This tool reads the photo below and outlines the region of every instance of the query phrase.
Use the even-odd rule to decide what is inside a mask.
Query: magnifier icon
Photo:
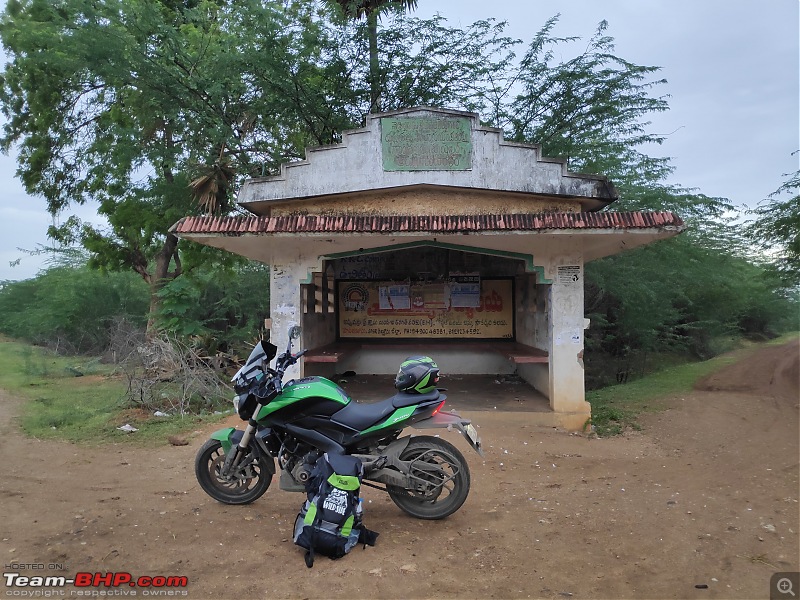
[[[791,580],[788,578],[782,578],[777,581],[776,586],[778,591],[782,594],[789,594],[793,597],[796,596],[792,589],[793,585]]]

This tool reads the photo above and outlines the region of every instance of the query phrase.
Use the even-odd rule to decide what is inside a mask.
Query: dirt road
[[[768,598],[770,576],[777,571],[800,571],[799,413],[800,346],[797,341],[783,346],[764,348],[702,382],[698,391],[668,400],[669,410],[643,417],[644,431],[612,439],[598,439],[525,425],[525,413],[492,411],[467,413],[479,427],[487,452],[483,461],[454,433],[443,434],[465,452],[472,469],[473,489],[463,509],[442,522],[422,522],[405,516],[380,491],[365,490],[365,523],[381,535],[375,548],[357,549],[339,562],[320,557],[312,570],[305,567],[301,550],[291,543],[291,527],[302,496],[278,491],[277,483],[258,501],[247,507],[228,507],[212,501],[195,485],[192,457],[209,432],[197,432],[189,446],[133,449],[126,445],[90,448],[24,438],[14,419],[20,404],[0,392],[2,554],[6,572],[48,576],[88,571],[187,576],[188,588],[171,592],[197,598]],[[142,597],[147,589],[125,587],[107,591]],[[45,571],[20,571],[19,563],[45,564]],[[34,590],[5,588],[4,598]],[[85,589],[64,588],[66,598]],[[64,565],[63,571],[46,569],[50,563]]]

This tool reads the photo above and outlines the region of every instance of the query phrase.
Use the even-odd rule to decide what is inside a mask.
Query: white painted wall
[[[470,350],[444,350],[440,349],[426,350],[424,342],[420,342],[418,351],[413,348],[413,342],[409,342],[407,348],[399,349],[362,350],[355,352],[340,363],[336,370],[341,373],[348,370],[352,370],[359,374],[387,374],[396,375],[401,363],[409,356],[421,354],[429,356],[438,364],[442,373],[451,374],[514,374],[514,367],[511,362],[498,354],[489,352],[478,352]]]

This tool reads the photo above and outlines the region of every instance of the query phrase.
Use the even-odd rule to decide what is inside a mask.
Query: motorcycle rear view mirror
[[[289,328],[288,334],[288,338],[289,338],[287,346],[287,353],[291,353],[292,342],[300,337],[301,331],[301,327],[296,325]]]

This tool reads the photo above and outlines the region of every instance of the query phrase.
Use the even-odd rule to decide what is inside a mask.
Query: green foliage
[[[250,342],[257,339],[265,318],[269,317],[269,267],[260,263],[246,262],[225,269],[212,263],[205,269],[194,271],[179,279],[173,281],[161,290],[158,318],[162,328],[184,338],[192,337],[199,340],[201,345],[210,355],[219,350],[230,351],[241,348],[244,342]]]
[[[321,43],[307,2],[267,3],[251,0],[227,4],[209,0],[183,4],[148,0],[120,0],[98,3],[87,0],[66,0],[57,4],[43,0],[11,0],[0,20],[0,36],[10,60],[0,81],[0,106],[8,119],[0,145],[7,150],[14,144],[19,148],[19,174],[28,193],[44,196],[53,214],[92,198],[100,201],[100,213],[109,219],[109,231],[88,226],[73,218],[48,233],[63,242],[80,241],[92,254],[92,265],[110,269],[130,269],[140,274],[151,286],[152,295],[188,267],[169,228],[181,217],[202,211],[225,213],[231,211],[234,177],[258,173],[266,162],[272,168],[288,157],[298,155],[316,134],[307,107],[325,113],[325,98],[333,92],[333,78],[318,71]]]
[[[502,93],[501,87],[505,81],[503,71],[511,67],[514,49],[518,42],[502,34],[506,25],[490,19],[479,21],[462,29],[447,26],[444,17],[436,16],[428,20],[395,17],[387,28],[380,32],[380,45],[384,54],[381,73],[381,102],[384,110],[394,110],[416,106],[453,107],[483,113],[490,107],[491,99]]]
[[[589,263],[586,267],[586,315],[593,321],[586,338],[587,385],[592,388],[630,379],[647,374],[647,355],[686,354],[697,359],[707,359],[730,349],[733,340],[740,338],[766,339],[798,327],[798,302],[784,295],[775,275],[734,252],[736,241],[710,243],[709,238],[688,232],[676,238]],[[651,359],[650,368],[657,366]]]
[[[29,280],[0,283],[0,332],[16,338],[47,346],[61,352],[91,353],[103,351],[108,345],[113,324],[121,318],[143,326],[148,306],[148,293],[145,285],[133,273],[115,273],[103,274],[84,267],[54,267]]]
[[[772,265],[787,286],[796,289],[800,286],[800,169],[789,176],[786,182],[756,209],[751,212],[757,217],[750,225],[749,234],[750,238],[772,254],[765,257],[766,262]]]

